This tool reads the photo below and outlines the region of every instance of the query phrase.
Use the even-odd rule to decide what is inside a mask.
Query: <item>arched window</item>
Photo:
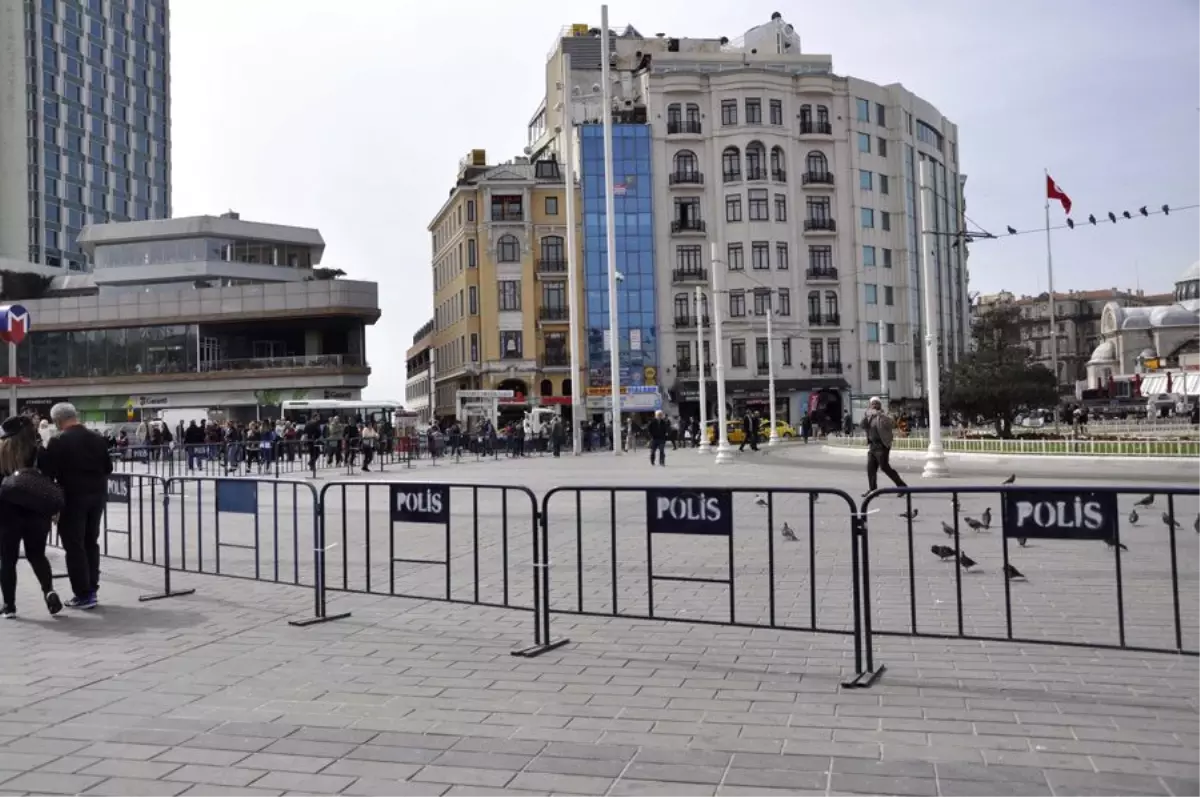
[[[573,387],[572,380],[568,378],[569,379],[563,379],[561,385],[561,395],[566,396],[571,396]]]
[[[551,380],[547,379],[544,379],[540,382],[539,391],[540,396],[553,396],[553,386]]]
[[[741,157],[739,149],[733,146],[729,146],[722,152],[722,164],[723,178],[725,182],[737,181],[741,179]]]
[[[695,103],[688,103],[686,107],[686,120],[690,127],[695,124],[695,128],[688,131],[698,133],[700,132],[699,126],[701,118],[701,113],[700,106]]]
[[[506,234],[499,239],[497,246],[497,262],[504,263],[514,263],[520,261],[520,244],[517,238],[512,235]]]
[[[543,263],[550,264],[564,264],[566,259],[564,241],[563,237],[555,235],[541,237],[540,244],[540,259]],[[513,262],[511,261],[504,261],[502,258],[501,262]]]
[[[816,120],[819,126],[824,126],[828,128],[829,122],[829,111],[826,105],[817,105],[816,108],[817,118]],[[823,132],[830,132],[828,129]],[[819,129],[818,132],[822,132]]]
[[[819,322],[821,314],[821,299],[819,291],[813,291],[808,294],[808,310],[810,322]]]
[[[838,294],[832,291],[827,291],[825,295],[826,307],[826,314],[831,319],[838,317]]]
[[[799,108],[799,116],[802,127],[812,124],[812,108],[811,104],[802,104]],[[812,131],[802,129],[802,132],[810,132]]]
[[[682,107],[680,103],[673,103],[667,106],[667,117],[669,125],[677,125],[681,120]],[[671,130],[668,132],[678,132],[678,130]]]
[[[771,149],[770,156],[770,160],[771,178],[778,182],[786,182],[786,172],[785,168],[786,164],[784,152],[780,146],[775,146]]]
[[[702,319],[707,319],[709,316],[709,306],[708,295],[702,292],[701,296],[700,315]]]
[[[693,151],[684,149],[676,153],[674,157],[674,174],[678,176],[694,177],[699,174],[698,159]]]
[[[824,175],[828,174],[828,162],[826,157],[821,151],[810,151],[806,157],[806,170],[809,175]]]
[[[691,308],[692,298],[690,294],[684,293],[678,293],[674,299],[674,315],[676,319],[688,319],[691,315]]]
[[[761,142],[753,141],[746,148],[746,176],[748,180],[758,180],[765,179],[765,171],[766,151],[764,146]]]

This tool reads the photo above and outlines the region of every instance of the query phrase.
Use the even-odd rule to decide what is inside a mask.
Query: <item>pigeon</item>
[[[943,521],[941,525],[942,525],[942,529],[945,534],[952,537],[955,536],[955,529]]]
[[[1107,547],[1112,550],[1116,550],[1118,548],[1123,551],[1127,551],[1128,550],[1127,546],[1111,538],[1109,538],[1104,540]]]
[[[982,523],[985,530],[990,528],[990,526],[992,519],[990,507],[986,507],[980,519]]]
[[[1165,510],[1162,514],[1162,520],[1169,528],[1176,529],[1181,528],[1181,524],[1176,521]]]
[[[944,561],[955,558],[955,550],[947,546],[932,545],[930,551]]]
[[[795,533],[785,521],[782,528],[781,533],[784,539],[791,541],[799,541]]]
[[[769,504],[766,498],[762,496],[758,496],[755,503],[759,506],[765,507]]]
[[[904,512],[899,514],[900,518],[908,520],[914,520],[918,516],[919,512],[919,508],[915,508],[908,512]]]
[[[985,529],[987,527],[982,521],[969,517],[964,517],[964,522],[972,529],[977,532]]]
[[[1027,542],[1027,538],[1022,537],[1018,539],[1019,546],[1022,547],[1026,547]]]
[[[1132,525],[1137,526],[1139,519],[1139,515],[1136,508],[1131,510],[1128,518],[1128,522]]]
[[[1002,483],[1002,485],[1010,485],[1016,482],[1016,478],[1015,474],[1012,474],[1006,479]]]
[[[1143,498],[1136,502],[1135,506],[1149,506],[1153,504],[1155,499],[1155,494],[1152,493],[1147,495]]]
[[[1024,580],[1026,577],[1014,566],[1010,564],[1005,564],[1003,569],[1006,576],[1009,580],[1020,579]]]
[[[978,563],[964,553],[960,553],[959,558],[959,563],[963,568],[965,570],[969,570]]]

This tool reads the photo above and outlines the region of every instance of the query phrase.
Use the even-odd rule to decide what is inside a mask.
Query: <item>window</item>
[[[830,219],[831,213],[831,206],[829,197],[808,197],[806,201],[807,219],[814,220],[826,221]]]
[[[542,282],[541,302],[544,310],[558,311],[556,316],[566,318],[567,299],[566,284],[563,280]],[[554,316],[555,312],[546,314]]]
[[[874,246],[864,245],[862,248],[862,259],[864,267],[876,267],[876,250]]]
[[[840,354],[840,340],[833,339],[828,341],[828,350],[830,363],[840,365],[842,361]]]
[[[686,320],[691,317],[691,305],[692,297],[685,293],[680,293],[675,296],[674,301],[674,318]]]
[[[862,122],[870,122],[871,118],[871,110],[869,101],[862,98],[856,98],[856,120]]]
[[[778,314],[781,316],[790,316],[790,289],[786,288],[777,288],[778,300]]]
[[[823,366],[824,362],[824,340],[810,340],[810,358],[812,366]]]
[[[770,367],[770,352],[769,343],[766,338],[756,338],[755,342],[756,346],[756,363],[759,371],[768,371]]]
[[[880,216],[880,225],[882,230],[887,231],[891,231],[891,214],[886,211],[881,211]]]
[[[468,311],[470,315],[478,315],[478,290],[476,286],[468,286]]]
[[[731,361],[732,367],[739,368],[745,367],[746,363],[746,359],[745,340],[741,338],[736,338],[731,340]]]
[[[468,200],[466,203],[466,214],[468,222],[476,222],[476,205],[474,200]]]
[[[905,111],[905,120],[907,132],[910,136],[913,135],[913,118],[910,112]]]
[[[857,133],[858,149],[860,153],[869,154],[871,153],[871,135],[863,133]]]
[[[500,239],[497,245],[497,260],[501,263],[514,263],[520,261],[520,245],[518,239],[512,235],[504,235]]]
[[[745,317],[745,298],[744,291],[739,289],[730,291],[730,302],[729,304],[731,317]]]
[[[748,208],[750,221],[770,221],[768,198],[768,191],[765,189],[751,189],[748,193]]]
[[[836,293],[832,291],[826,291],[825,297],[826,309],[826,314],[830,320],[836,320],[839,316],[839,306],[838,297]]]
[[[773,99],[769,101],[769,123],[772,125],[783,126],[783,109],[781,100]]]
[[[754,141],[746,146],[746,178],[749,180],[761,180],[766,178],[764,167],[766,159],[766,153],[764,145],[760,142]]]
[[[741,159],[740,150],[736,147],[726,147],[722,154],[722,166],[723,178],[725,182],[737,181],[741,179]]]
[[[771,179],[777,182],[786,182],[787,178],[785,167],[785,157],[782,148],[777,145],[771,148],[770,159]]]
[[[827,106],[821,105],[816,106],[818,133],[821,127],[828,131],[830,126],[829,117],[829,111]]]
[[[676,268],[683,272],[692,273],[700,273],[702,261],[701,246],[697,245],[676,246]]]
[[[545,214],[549,216],[557,216],[559,213],[559,206],[558,197],[554,196],[547,196],[545,199]]]
[[[826,157],[821,151],[810,151],[806,157],[806,171],[811,175],[824,175],[828,174],[828,162]]]
[[[870,208],[861,208],[860,211],[861,227],[865,229],[873,229],[875,225],[874,210]]]
[[[780,194],[776,193],[774,197],[775,220],[779,222],[787,222],[787,198],[786,194]]]
[[[886,364],[886,373],[888,382],[897,380],[897,362],[890,360]]]
[[[521,311],[521,286],[520,281],[514,280],[503,280],[498,282],[499,306],[499,311]]]
[[[864,288],[865,290],[865,303],[868,305],[878,305],[878,295],[877,286],[874,284],[865,284]]]
[[[725,201],[726,218],[727,222],[739,222],[743,220],[742,207],[742,198],[740,194],[732,194],[726,196]]]
[[[884,326],[884,341],[887,343],[892,344],[896,342],[895,333],[895,323],[886,323]]]
[[[879,177],[879,190],[881,194],[886,195],[890,193],[889,176],[880,174]]]
[[[755,270],[769,270],[770,266],[769,261],[769,246],[768,242],[762,241],[756,241],[752,243],[752,268]]]
[[[742,243],[731,243],[727,245],[727,264],[730,271],[744,271],[744,252]]]
[[[500,334],[501,359],[518,359],[522,358],[522,333],[519,331],[502,331]]]
[[[692,346],[691,342],[677,342],[676,347],[676,366],[678,370],[686,372],[691,370],[691,362]],[[678,316],[678,304],[677,306],[677,318]]]
[[[876,381],[880,379],[880,363],[876,360],[869,360],[867,363],[867,379],[870,381]]]
[[[745,103],[746,123],[759,125],[762,124],[762,107],[760,98],[746,98]]]
[[[685,149],[676,153],[673,158],[674,174],[678,176],[696,178],[699,174],[698,159],[693,151]]]
[[[730,126],[737,125],[738,121],[738,108],[736,100],[723,100],[721,104],[721,118],[723,126]]]
[[[872,343],[879,343],[879,324],[876,322],[868,322],[866,326],[867,336],[867,342]]]
[[[678,103],[671,103],[667,109],[667,113],[668,133],[678,131],[682,117],[682,106]]]
[[[700,129],[701,113],[699,104],[694,103],[688,103],[686,107],[686,120],[688,124],[688,132],[694,132],[699,133]]]
[[[876,115],[876,124],[882,127],[886,127],[886,109],[884,105],[877,102],[875,107]]]
[[[789,260],[789,250],[787,242],[780,242],[776,244],[776,261],[778,270],[788,270],[790,265]]]
[[[809,257],[809,268],[816,271],[828,271],[833,268],[832,257],[832,246],[828,245],[820,245],[818,246],[810,246],[808,251]]]
[[[888,153],[887,144],[887,140],[880,136],[877,140],[877,154],[881,157],[887,157]]]
[[[523,211],[523,199],[521,195],[493,195],[491,199],[491,221],[496,222],[520,222],[524,220]]]
[[[894,306],[894,288],[891,286],[884,286],[884,306]]]
[[[551,235],[543,237],[540,241],[540,260],[548,264],[565,264],[565,244],[563,236]]]
[[[943,150],[943,138],[941,134],[925,122],[918,120],[917,123],[916,136],[918,141],[924,143],[931,145],[939,151]]]
[[[860,182],[860,189],[863,191],[873,191],[873,172],[866,170],[859,170]]]
[[[769,289],[763,288],[758,288],[754,290],[754,315],[759,316],[763,316],[767,314],[771,308],[771,293]]]
[[[786,367],[792,365],[792,352],[791,339],[786,337],[781,340],[782,358],[782,365]]]
[[[476,239],[471,238],[467,240],[467,266],[470,268],[477,268],[477,256]]]
[[[892,268],[892,250],[889,248],[882,248],[882,266],[885,268]]]

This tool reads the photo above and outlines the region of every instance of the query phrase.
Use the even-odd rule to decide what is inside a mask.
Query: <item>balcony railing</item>
[[[742,177],[742,173],[739,169],[738,171],[723,171],[723,181],[727,183],[741,181]]]
[[[551,306],[547,307],[540,307],[539,316],[540,321],[552,322],[567,321],[569,317],[569,308],[565,307]]]
[[[357,354],[327,354],[315,355],[213,360],[199,363],[198,372],[266,370],[270,369],[331,369],[366,366],[364,358]]]
[[[826,121],[816,121],[801,119],[799,133],[802,135],[832,135],[832,124]]]
[[[843,365],[839,362],[837,363],[813,363],[810,367],[811,373],[815,375],[840,375],[843,371]]]
[[[834,219],[830,218],[809,218],[804,221],[804,231],[809,232],[836,232],[836,223]]]
[[[564,353],[545,354],[542,359],[542,366],[546,368],[570,368],[569,354]]]
[[[704,181],[703,173],[696,171],[677,171],[670,174],[668,178],[670,185],[703,185]]]
[[[671,222],[671,233],[675,234],[680,233],[704,233],[706,230],[706,225],[703,220],[695,219],[678,219]]]
[[[749,181],[760,181],[766,179],[766,171],[760,167],[751,167],[746,169],[746,179]]]
[[[771,369],[769,365],[765,363],[761,363],[757,365],[757,374],[760,376],[765,376],[770,374]]]
[[[806,279],[810,281],[837,281],[839,277],[837,267],[809,267],[806,272]]]
[[[684,121],[680,120],[676,120],[667,122],[667,132],[669,135],[678,134],[686,134],[699,135],[702,131],[701,121],[693,120]]]
[[[678,378],[687,379],[698,379],[700,376],[700,368],[696,365],[689,362],[677,363],[676,370],[676,374]],[[704,373],[707,375],[712,373],[712,363],[704,363]]]
[[[783,183],[787,182],[787,173],[785,169],[779,168],[775,168],[771,170],[771,177],[773,181]]]
[[[826,313],[821,316],[819,323],[824,326],[840,326],[840,314],[836,313]]]
[[[802,175],[802,185],[822,185],[833,186],[835,181],[833,173],[829,172],[824,172],[808,171]]]
[[[706,315],[701,317],[691,316],[676,316],[674,319],[674,327],[677,329],[696,328],[699,321],[706,329],[710,324],[710,317]]]
[[[565,259],[551,258],[553,259],[539,259],[537,262],[537,271],[541,274],[565,274],[567,270],[567,263]]]
[[[524,222],[524,215],[522,210],[503,211],[494,209],[491,212],[491,222]]]
[[[673,269],[673,283],[677,284],[691,282],[707,282],[708,276],[707,270],[702,268],[688,268],[678,269]]]

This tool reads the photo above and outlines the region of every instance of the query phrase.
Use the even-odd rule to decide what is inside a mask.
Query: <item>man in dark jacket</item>
[[[648,425],[647,430],[650,440],[650,461],[653,466],[655,462],[655,452],[658,451],[658,464],[665,467],[665,448],[670,430],[670,424],[665,418],[662,410],[658,410]]]
[[[63,489],[65,502],[58,524],[59,535],[66,557],[67,570],[74,596],[66,605],[71,608],[90,609],[96,607],[100,570],[100,551],[99,540],[102,518],[107,496],[107,482],[113,468],[104,438],[81,424],[75,407],[68,403],[58,403],[51,408],[51,418],[60,433],[49,442],[45,454],[44,472],[55,479]]]

